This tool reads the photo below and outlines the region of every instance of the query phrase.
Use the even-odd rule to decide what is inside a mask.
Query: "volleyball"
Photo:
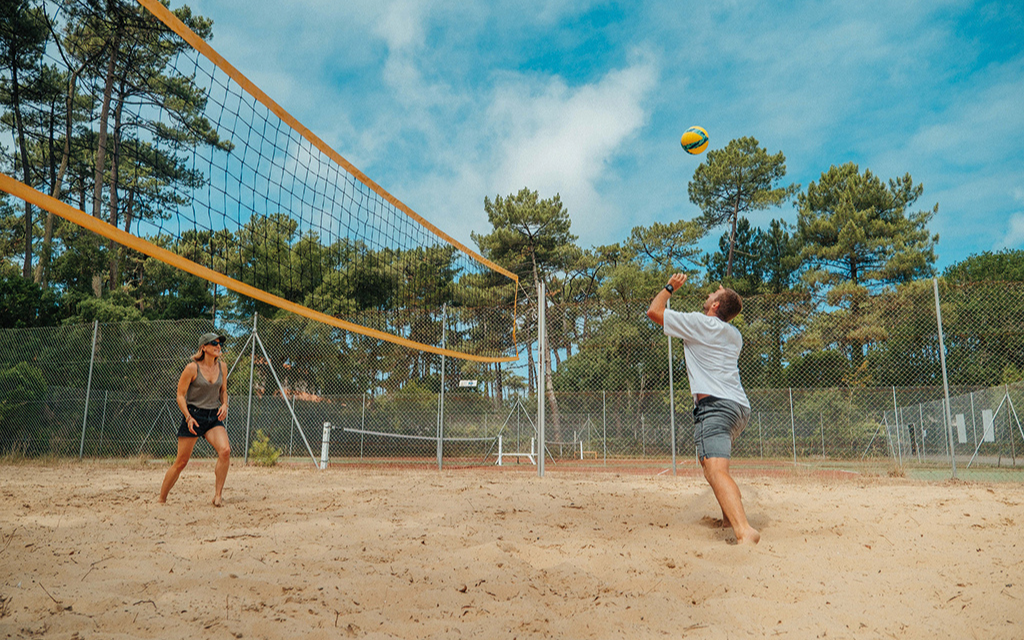
[[[682,147],[687,153],[695,155],[703,152],[706,148],[709,141],[709,137],[705,129],[697,125],[686,130],[681,138],[681,143]]]

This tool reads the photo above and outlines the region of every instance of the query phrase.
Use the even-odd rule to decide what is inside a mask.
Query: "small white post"
[[[502,467],[503,446],[503,442],[502,437],[499,433],[498,438],[498,458],[497,465]]]
[[[321,450],[320,469],[323,470],[327,468],[329,459],[329,450],[331,431],[331,424],[328,422],[324,422],[323,427],[322,446]]]

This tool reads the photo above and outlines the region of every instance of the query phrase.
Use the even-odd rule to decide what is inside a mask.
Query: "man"
[[[756,544],[760,539],[760,533],[748,523],[743,507],[739,489],[728,471],[732,441],[744,430],[750,415],[749,403],[740,382],[738,360],[743,345],[740,331],[728,323],[742,310],[742,301],[735,291],[721,287],[709,295],[703,306],[703,313],[682,313],[665,308],[672,293],[686,282],[687,275],[678,273],[671,276],[667,285],[654,298],[647,313],[648,318],[664,328],[665,335],[682,339],[690,390],[694,397],[695,440],[698,458],[723,513],[723,525],[732,527],[739,544]]]

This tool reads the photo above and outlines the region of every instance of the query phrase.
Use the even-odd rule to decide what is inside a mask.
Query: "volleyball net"
[[[38,169],[0,176],[0,189],[94,233],[96,254],[104,257],[93,275],[109,291],[132,279],[130,256],[155,259],[188,273],[215,296],[229,290],[234,298],[222,303],[241,316],[257,312],[273,314],[282,309],[345,331],[338,339],[354,343],[363,336],[417,350],[482,362],[516,361],[517,276],[453,239],[360,171],[243,75],[203,39],[211,34],[209,22],[184,8],[172,11],[157,0],[67,0],[42,4],[50,35],[42,34],[36,69],[51,69],[58,89],[51,101],[27,100],[20,106],[27,131],[14,132],[24,157],[38,158]],[[40,124],[50,118],[49,135]]]

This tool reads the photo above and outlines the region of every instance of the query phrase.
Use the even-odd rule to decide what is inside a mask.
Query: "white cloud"
[[[628,140],[645,125],[648,115],[643,104],[657,82],[658,67],[650,56],[639,56],[629,67],[611,71],[594,83],[577,87],[569,87],[559,78],[511,78],[496,89],[487,114],[490,129],[494,132],[494,165],[487,178],[490,193],[505,195],[526,187],[539,191],[543,198],[559,193],[569,213],[595,220],[609,213],[600,196],[602,181],[607,178],[608,164]]]
[[[1007,223],[1007,232],[1004,238],[993,247],[994,250],[1009,249],[1019,249],[1024,248],[1024,213],[1016,213],[1011,215]]]

